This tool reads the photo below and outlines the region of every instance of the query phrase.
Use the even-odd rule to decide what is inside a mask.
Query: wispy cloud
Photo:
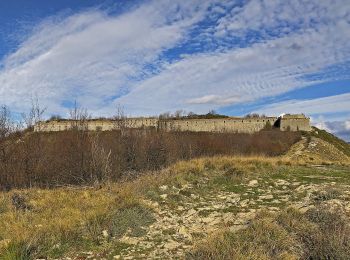
[[[285,112],[298,113],[306,113],[312,115],[318,114],[337,113],[350,112],[350,93],[346,93],[348,94],[344,94],[326,97],[307,100],[291,100],[280,102],[274,103],[266,106],[255,112],[258,112],[268,114],[280,114]]]
[[[321,129],[323,129],[336,135],[348,142],[350,142],[350,120],[345,120],[347,121],[322,121],[315,124],[315,126]]]
[[[184,109],[201,112],[281,94],[294,89],[341,78],[350,78],[350,74],[322,74],[322,77],[311,76],[340,64],[345,64],[344,71],[349,71],[347,63],[350,59],[350,6],[347,0],[303,1],[234,1],[196,0],[190,1],[147,1],[120,15],[115,16],[97,9],[65,17],[54,17],[39,24],[14,53],[10,54],[0,63],[0,103],[5,103],[19,111],[29,106],[24,97],[31,93],[38,93],[50,113],[64,113],[67,101],[75,99],[96,114],[110,114],[116,102],[123,104],[129,113],[141,115],[154,114],[170,110]],[[293,109],[293,104],[283,103],[265,107],[275,112],[278,108]],[[344,101],[342,110],[350,111]]]
[[[163,50],[172,47],[185,36],[187,29],[202,18],[203,11],[199,1],[188,4],[178,4],[173,1],[155,1],[143,5],[131,11],[116,17],[110,16],[101,11],[97,10],[81,13],[62,19],[58,17],[41,23],[15,53],[9,55],[3,62],[3,68],[0,72],[0,103],[6,103],[16,109],[21,109],[26,105],[25,98],[29,93],[38,93],[50,111],[62,111],[62,101],[67,99],[78,98],[83,105],[92,109],[99,109],[103,107],[106,99],[123,94],[129,86],[130,79],[141,75],[143,66],[155,60]]]

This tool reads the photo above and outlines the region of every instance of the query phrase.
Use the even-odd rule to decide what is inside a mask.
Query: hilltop
[[[269,143],[280,133],[279,141],[293,140],[282,149],[273,154],[257,155],[249,154],[209,155],[197,154],[200,158],[175,161],[158,169],[142,169],[135,175],[128,175],[118,181],[106,181],[89,184],[84,181],[84,186],[68,186],[50,189],[43,188],[15,189],[0,194],[0,254],[3,259],[34,259],[38,258],[61,259],[167,259],[171,258],[190,259],[273,259],[323,258],[345,259],[349,256],[350,234],[349,220],[350,216],[350,173],[349,145],[330,134],[315,128],[312,132],[293,133],[293,138],[286,132],[265,132],[251,139],[244,135],[239,135],[239,139],[248,138],[246,142],[240,143],[247,148],[252,140],[264,150],[265,146],[256,140],[264,140]],[[54,146],[59,134],[48,133],[39,135],[27,134],[17,143],[23,145],[33,138],[40,138]],[[209,134],[211,146],[220,140]],[[228,140],[229,135],[218,136],[231,144],[235,139]],[[112,139],[106,139],[107,144]],[[202,135],[199,140],[204,140]]]

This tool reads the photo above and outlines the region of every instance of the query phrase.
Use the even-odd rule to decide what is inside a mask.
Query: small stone
[[[183,206],[179,206],[178,205],[177,210],[182,211],[184,210],[184,207]]]
[[[163,199],[166,199],[168,195],[167,194],[163,194],[159,196]]]
[[[273,195],[270,194],[268,195],[259,196],[259,199],[265,200],[269,200],[274,198]]]
[[[240,205],[242,207],[246,207],[248,205],[249,201],[249,199],[246,199],[242,201],[241,200]]]
[[[196,212],[197,214],[197,211],[193,209],[190,209],[187,214],[187,216],[190,216],[195,214]]]
[[[199,198],[199,196],[194,194],[189,195],[191,196],[191,198],[195,199]]]
[[[178,242],[171,240],[169,242],[164,245],[164,248],[168,250],[173,250],[179,247],[180,245]]]
[[[167,185],[164,185],[159,187],[160,189],[160,190],[164,191],[168,189],[168,186]]]
[[[103,237],[105,238],[109,237],[108,231],[107,230],[103,230],[102,233]]]
[[[253,187],[258,185],[258,180],[251,180],[248,184],[249,187]]]

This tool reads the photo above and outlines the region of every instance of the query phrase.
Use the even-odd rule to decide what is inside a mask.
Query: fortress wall
[[[167,131],[182,131],[205,132],[222,132],[245,133],[252,133],[257,132],[265,128],[267,124],[274,125],[284,131],[290,130],[291,131],[309,131],[311,130],[309,118],[299,115],[289,115],[282,118],[273,117],[257,118],[228,118],[206,119],[175,119],[159,120],[156,118],[131,118],[121,121],[121,126],[128,128],[158,128]],[[53,120],[54,121],[40,122],[34,126],[34,131],[41,131],[45,132],[56,131],[63,131],[71,129],[75,124],[75,122],[70,120],[63,120],[59,121]],[[110,131],[118,128],[118,122],[111,120],[88,120],[81,125],[77,124],[78,127],[86,129],[90,131]]]
[[[158,125],[158,119],[156,118],[129,118],[124,121],[126,121],[125,123],[126,127],[131,128],[140,128],[157,127]]]
[[[308,118],[283,118],[281,119],[280,128],[283,131],[291,130],[289,131],[311,131],[310,123],[310,119]]]
[[[253,133],[262,130],[266,125],[268,121],[272,126],[278,118],[263,118],[241,119],[223,118],[219,119],[194,119],[166,120],[159,123],[161,129],[169,131],[183,131],[206,132],[226,132],[249,133]]]
[[[42,122],[39,123],[34,126],[34,131],[50,132],[53,131],[63,131],[71,129],[75,124],[72,120],[64,120],[60,121],[52,120],[54,121]],[[83,127],[90,131],[110,131],[118,128],[118,124],[113,121],[109,120],[90,120],[80,124],[78,121],[77,126],[79,127]],[[128,128],[136,128],[153,127],[157,127],[158,123],[158,119],[154,118],[130,118],[122,122],[123,125]]]

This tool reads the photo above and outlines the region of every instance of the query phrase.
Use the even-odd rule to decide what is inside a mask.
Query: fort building
[[[272,127],[280,129],[282,131],[310,131],[311,129],[309,118],[302,114],[287,114],[279,117],[253,117],[249,118],[245,117],[201,118],[187,118],[189,117],[177,118],[159,119],[154,117],[152,118],[128,118],[120,120],[106,119],[100,119],[80,120],[82,121],[64,119],[43,121],[38,123],[34,126],[34,131],[39,132],[45,132],[64,131],[76,128],[78,129],[92,131],[110,131],[125,128],[134,128],[139,129],[152,128],[167,131],[181,131],[204,132],[218,132],[241,133],[254,133],[264,129]]]

